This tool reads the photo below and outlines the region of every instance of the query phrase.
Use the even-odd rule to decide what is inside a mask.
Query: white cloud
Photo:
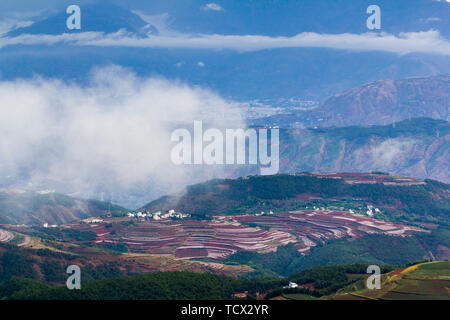
[[[419,32],[402,33],[395,35],[386,33],[342,34],[322,34],[307,32],[290,37],[273,37],[257,35],[212,35],[154,36],[146,38],[139,38],[120,29],[117,33],[107,34],[96,32],[91,32],[55,35],[23,35],[12,38],[0,37],[0,47],[18,44],[50,44],[64,43],[81,46],[105,46],[144,47],[214,49],[228,49],[240,51],[250,51],[279,48],[308,47],[364,51],[383,51],[404,54],[416,52],[450,55],[450,44],[448,40],[440,36],[439,31],[434,30]]]
[[[85,87],[56,80],[35,79],[0,82],[0,94],[2,100],[0,110],[0,186],[24,188],[31,186],[39,190],[50,189],[87,197],[98,197],[102,193],[120,203],[137,205],[149,200],[151,196],[175,191],[192,182],[201,179],[201,175],[194,175],[191,167],[179,167],[171,164],[170,151],[174,144],[170,140],[171,131],[180,126],[190,128],[194,120],[207,120],[212,127],[222,128],[233,123],[231,127],[244,126],[240,113],[235,110],[234,118],[228,121],[209,115],[226,114],[234,107],[208,90],[158,78],[140,78],[118,66],[95,70],[89,85]],[[133,203],[133,196],[141,197]]]
[[[420,20],[426,23],[433,22],[437,22],[441,21],[441,18],[437,17],[428,17],[430,18],[422,19]]]
[[[173,23],[174,19],[166,13],[154,15],[147,15],[139,11],[131,11],[134,13],[138,15],[139,17],[150,25],[155,27],[160,35],[171,36],[178,36],[181,34],[171,28],[171,24]]]
[[[203,10],[212,11],[223,11],[223,8],[219,5],[215,3],[209,3],[202,7]]]
[[[379,144],[372,147],[369,151],[371,158],[374,163],[375,167],[385,169],[389,168],[389,170],[397,164],[397,163],[402,161],[404,155],[410,151],[409,148],[415,144],[415,142],[411,140],[389,139],[384,141]]]
[[[45,9],[42,10],[38,10],[33,12],[29,11],[17,12],[8,12],[7,18],[0,21],[0,36],[18,28],[26,27],[32,25],[38,16],[44,16],[50,12]]]
[[[34,23],[31,21],[24,21],[13,19],[8,19],[0,21],[0,35],[5,34],[12,30],[19,28],[20,28],[29,26]]]

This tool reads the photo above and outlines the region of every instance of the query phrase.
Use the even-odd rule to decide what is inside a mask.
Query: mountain
[[[361,210],[365,213],[364,207],[370,205],[379,207],[383,213],[378,217],[392,219],[398,221],[428,221],[448,225],[450,221],[450,186],[433,180],[426,180],[395,176],[380,172],[371,173],[332,173],[328,174],[310,173],[284,174],[269,176],[249,176],[245,178],[222,180],[218,179],[199,184],[189,186],[177,194],[163,197],[151,202],[141,209],[146,210],[168,210],[172,209],[200,217],[206,217],[214,215],[227,215],[276,211],[285,211],[317,207],[331,207],[356,211]]]
[[[358,126],[327,128],[284,130],[280,131],[280,171],[285,173],[302,171],[335,172],[355,171],[359,172],[374,171],[390,172],[396,174],[424,178],[436,179],[448,183],[450,182],[449,151],[450,125],[447,121],[424,118],[417,118],[388,125]],[[371,121],[372,117],[368,117],[366,121]]]
[[[433,261],[431,262],[425,262],[417,264],[404,268],[397,269],[389,273],[382,279],[381,290],[371,290],[366,287],[364,281],[359,281],[340,290],[336,293],[329,296],[330,299],[339,300],[407,300],[411,299],[418,300],[448,300],[448,278],[450,275],[450,261]]]
[[[110,47],[70,45],[66,43],[43,44],[1,46],[0,73],[2,79],[30,78],[36,75],[86,83],[90,70],[101,65],[117,64],[133,70],[141,76],[161,76],[171,79],[178,79],[193,85],[199,85],[212,89],[225,97],[244,102],[260,99],[296,98],[302,100],[312,100],[322,103],[330,96],[363,84],[383,79],[399,79],[408,77],[429,76],[450,73],[450,61],[446,55],[430,54],[414,52],[400,55],[384,51],[337,50],[332,48],[279,48],[255,51],[172,48]],[[222,11],[204,10],[204,1],[189,1],[147,2],[138,4],[122,3],[123,7],[106,4],[82,6],[82,30],[67,30],[65,23],[68,15],[64,11],[27,27],[10,31],[9,37],[26,34],[57,34],[89,31],[116,32],[122,28],[139,37],[159,34],[165,36],[165,28],[183,38],[197,34],[291,36],[304,32],[331,33],[364,33],[368,31],[365,24],[366,15],[365,11],[370,1],[351,3],[345,0],[335,1],[251,1],[232,3],[222,3]],[[449,9],[446,3],[419,0],[415,0],[413,5],[382,0],[384,25],[382,31],[395,33],[439,30],[446,38],[448,21],[445,17]],[[136,10],[148,17],[149,23],[136,14]],[[156,27],[158,20],[164,20],[163,26]],[[409,11],[410,6],[421,9]],[[274,101],[271,106],[278,107]]]
[[[239,265],[248,264],[260,273],[285,275],[307,268],[323,265],[358,263],[381,264],[400,264],[421,259],[448,259],[450,255],[449,241],[450,211],[450,186],[436,181],[395,176],[380,172],[367,173],[300,173],[287,175],[253,176],[238,179],[216,180],[190,186],[177,194],[161,197],[139,210],[152,212],[172,209],[178,212],[190,213],[193,219],[205,219],[221,226],[231,223],[238,223],[245,226],[267,232],[286,232],[295,236],[298,240],[278,247],[276,251],[257,252],[253,248],[236,250],[234,254],[225,256],[225,262]],[[183,250],[191,250],[188,257],[199,256],[198,250],[206,250],[216,246],[223,251],[229,249],[217,235],[230,237],[230,231],[222,232],[218,228],[214,234],[202,224],[186,221],[193,232]],[[143,246],[146,240],[141,227],[129,227],[123,241],[133,240]],[[168,224],[160,232],[161,236],[170,236]],[[173,235],[170,241],[165,241],[165,248],[172,243]],[[181,229],[176,234],[186,239]],[[175,223],[179,227],[184,223]],[[371,230],[375,225],[377,230]]]
[[[68,290],[63,286],[41,280],[14,277],[0,284],[0,299],[5,300],[130,300],[130,296],[134,300],[227,300],[239,298],[290,300],[310,300],[314,299],[329,300],[405,300],[430,299],[449,300],[448,291],[449,261],[444,261],[410,263],[406,266],[382,266],[380,270],[382,278],[381,290],[369,290],[366,285],[368,279],[367,264],[361,264],[322,266],[304,270],[283,278],[267,277],[253,277],[246,279],[240,279],[205,273],[201,274],[192,272],[161,272],[101,279],[85,283],[83,278],[83,290]],[[166,314],[175,316],[180,312],[173,307]],[[285,288],[291,280],[299,286],[295,288]],[[64,279],[59,279],[61,284]]]
[[[366,23],[367,15],[366,10],[369,5],[376,4],[371,0],[348,1],[344,0],[323,1],[309,0],[286,0],[282,1],[270,0],[253,0],[231,1],[221,0],[213,1],[216,5],[214,9],[205,7],[208,2],[201,0],[187,0],[181,2],[177,0],[168,0],[164,1],[149,1],[138,5],[141,10],[157,14],[166,13],[175,18],[172,24],[175,29],[179,31],[194,33],[223,34],[267,34],[273,36],[289,36],[304,32],[333,33],[360,33],[367,32]],[[450,24],[447,18],[450,13],[450,9],[445,1],[412,0],[404,1],[378,0],[376,3],[382,10],[382,30],[389,33],[410,32],[415,32],[432,28],[440,30],[444,36],[449,37]]]
[[[29,26],[16,29],[7,33],[7,37],[13,37],[25,34],[47,34],[56,35],[66,33],[95,32],[114,33],[122,29],[139,36],[145,36],[158,33],[157,29],[140,18],[137,14],[118,6],[112,4],[108,4],[104,3],[93,4],[85,6],[81,6],[81,29],[77,29],[69,30],[66,25],[66,21],[69,16],[65,11],[56,14],[42,20],[36,22]]]
[[[44,223],[53,224],[61,224],[76,220],[78,220],[93,216],[105,215],[109,213],[113,214],[119,212],[125,211],[126,209],[112,204],[95,200],[85,200],[73,198],[72,197],[56,193],[39,193],[30,191],[6,189],[0,189],[0,224],[29,224],[40,225]]]
[[[322,106],[312,114],[317,117],[323,119],[322,126],[346,126],[380,124],[386,124],[411,118],[426,117],[446,120],[450,120],[449,110],[450,106],[450,75],[445,75],[434,77],[413,78],[398,80],[383,80],[367,84],[336,95],[327,100]]]

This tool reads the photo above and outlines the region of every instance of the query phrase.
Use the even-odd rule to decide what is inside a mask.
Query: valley
[[[232,300],[242,307],[246,300],[450,300],[450,256],[450,0],[368,1],[291,1],[255,0],[207,2],[201,0],[179,1],[79,1],[73,4],[50,0],[17,4],[0,2],[0,240],[0,300],[189,300],[188,310],[210,310],[203,315],[218,315],[219,308],[197,309],[195,300]],[[166,318],[179,307],[169,309],[158,303]],[[303,305],[295,304],[295,314],[303,313]],[[376,279],[376,291],[367,280]]]
[[[77,256],[87,254],[88,259],[98,259],[105,251],[114,261],[135,261],[141,270],[184,270],[190,266],[201,269],[208,268],[214,272],[237,274],[280,274],[331,263],[330,251],[343,252],[336,259],[341,263],[377,263],[390,264],[405,263],[414,259],[449,259],[449,247],[448,216],[449,186],[435,181],[390,175],[382,172],[367,173],[300,173],[288,175],[256,176],[232,180],[213,180],[206,183],[190,186],[182,193],[163,197],[134,212],[117,211],[57,225],[40,224],[30,225],[3,224],[0,229],[2,242],[9,243],[14,232],[18,237],[19,244],[26,249],[45,249]],[[135,270],[137,266],[131,265],[127,267]]]

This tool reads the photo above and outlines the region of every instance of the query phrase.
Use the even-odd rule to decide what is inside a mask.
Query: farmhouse
[[[298,284],[294,282],[289,282],[288,286],[282,287],[285,288],[292,288],[290,289],[294,288],[297,288],[298,286]]]
[[[104,221],[103,220],[99,218],[93,217],[94,218],[89,218],[82,220],[84,222],[90,224],[100,223]]]

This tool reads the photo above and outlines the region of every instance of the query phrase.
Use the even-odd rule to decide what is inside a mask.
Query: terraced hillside
[[[36,238],[32,238],[30,243],[20,247],[9,243],[0,243],[0,284],[13,278],[22,278],[35,279],[59,286],[64,285],[67,278],[66,267],[74,264],[80,266],[83,271],[82,283],[87,283],[94,280],[133,274],[172,271],[185,271],[205,273],[225,274],[234,278],[239,275],[251,272],[251,268],[247,266],[235,266],[204,262],[199,262],[176,259],[167,255],[159,256],[136,254],[118,254],[112,251],[73,244],[65,242],[43,240]]]
[[[285,174],[270,176],[253,176],[237,179],[215,180],[190,186],[178,194],[163,197],[148,204],[141,210],[168,210],[172,209],[200,217],[223,215],[267,212],[271,210],[280,212],[311,208],[315,206],[320,207],[340,208],[366,213],[366,206],[371,206],[379,208],[380,212],[374,213],[374,217],[391,219],[397,221],[417,221],[438,223],[442,225],[450,225],[450,186],[436,181],[397,176],[379,172],[371,173],[307,173]]]
[[[254,216],[250,215],[234,217],[237,221],[268,227],[275,230],[282,230],[290,233],[296,236],[299,240],[295,246],[299,252],[308,253],[312,247],[322,243],[330,239],[337,239],[347,237],[355,238],[360,237],[366,234],[372,234],[381,233],[389,235],[407,236],[417,232],[425,232],[422,229],[410,226],[400,225],[346,212],[324,211],[298,211],[296,212],[283,213],[261,216]]]
[[[14,236],[11,232],[4,230],[0,229],[0,242],[7,242],[11,241],[14,237]]]
[[[209,220],[173,220],[169,219],[153,220],[149,218],[110,218],[95,224],[74,223],[63,227],[63,232],[76,231],[86,234],[94,232],[96,236],[88,239],[84,238],[77,242],[82,243],[86,241],[97,246],[113,248],[121,247],[123,251],[128,251],[134,253],[157,254],[169,254],[182,259],[205,258],[221,260],[241,251],[263,254],[277,251],[278,247],[293,244],[299,254],[308,254],[312,247],[325,244],[329,240],[345,238],[357,238],[370,234],[380,234],[405,237],[418,233],[426,233],[430,231],[415,227],[387,222],[370,217],[347,212],[331,211],[307,211],[302,211],[271,214],[262,214],[231,216],[216,216]]]
[[[414,265],[388,273],[384,278],[381,285],[381,289],[377,290],[370,290],[365,288],[363,284],[358,283],[339,291],[329,298],[340,300],[352,299],[370,299],[393,300],[448,300],[450,296],[450,261],[438,261],[436,262],[427,262]]]
[[[413,264],[409,267],[393,266],[381,266],[381,272],[384,279],[380,290],[370,290],[365,289],[368,265],[362,264],[342,265],[318,267],[306,270],[293,274],[287,278],[259,277],[254,277],[247,279],[239,279],[207,273],[202,274],[189,272],[163,272],[129,276],[116,277],[112,279],[103,279],[91,282],[83,285],[83,290],[69,290],[65,287],[42,281],[27,279],[13,278],[0,284],[0,299],[32,299],[51,300],[80,299],[123,300],[136,299],[140,300],[157,299],[200,299],[204,300],[237,298],[289,300],[311,300],[350,299],[354,300],[383,299],[405,299],[409,300],[426,299],[439,299],[446,300],[450,299],[448,292],[448,262],[440,262]],[[404,285],[405,278],[408,282],[414,276],[415,285]],[[299,286],[293,288],[287,288],[288,282],[293,282]],[[105,276],[111,276],[114,272],[112,267]],[[366,291],[370,291],[371,297],[364,295]]]
[[[71,229],[92,230],[97,234],[97,239],[91,242],[98,246],[113,246],[119,243],[126,246],[129,252],[153,254],[171,254],[176,257],[188,259],[195,258],[203,258],[222,259],[240,250],[247,250],[261,253],[275,251],[278,246],[296,242],[295,236],[281,230],[266,230],[244,226],[236,222],[221,220],[208,220],[204,221],[192,220],[175,221],[167,219],[156,221],[142,221],[131,219],[125,224],[122,218],[120,224],[114,219],[109,219],[102,223],[88,226],[72,224]]]

